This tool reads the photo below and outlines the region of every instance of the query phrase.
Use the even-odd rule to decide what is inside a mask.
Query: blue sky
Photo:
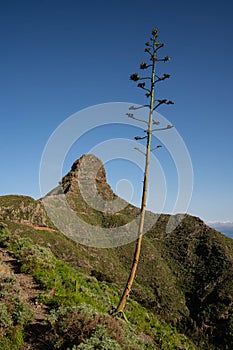
[[[230,0],[213,2],[198,0],[194,2],[168,0],[163,2],[147,0],[141,1],[96,1],[54,0],[14,1],[0,2],[0,24],[1,40],[0,73],[1,78],[0,95],[1,136],[0,141],[1,166],[0,181],[0,195],[16,193],[39,197],[39,174],[40,162],[44,147],[51,134],[66,118],[80,110],[100,103],[117,102],[134,102],[140,104],[145,104],[144,96],[129,80],[129,75],[137,70],[139,64],[144,58],[144,43],[148,38],[153,27],[159,28],[160,38],[166,45],[162,53],[171,56],[171,62],[161,68],[173,76],[170,80],[159,86],[158,95],[174,100],[175,105],[159,111],[170,120],[182,136],[191,156],[194,172],[194,187],[192,200],[188,212],[207,221],[233,221],[233,163],[231,159],[233,148],[232,132],[233,128],[232,108],[233,74],[232,58],[233,54],[233,5]],[[64,167],[64,172],[68,171],[72,162],[88,150],[89,146],[100,140],[106,140],[106,134],[111,135],[111,128],[107,131],[99,129],[73,148],[67,157]],[[118,163],[107,164],[108,178],[113,187],[120,178],[131,178],[139,182],[141,174]],[[163,165],[168,184],[168,194],[174,201],[177,178],[169,172],[173,165],[166,167],[166,150],[161,150],[158,157]],[[118,130],[114,129],[114,135],[132,138],[134,134],[131,129],[122,128]]]

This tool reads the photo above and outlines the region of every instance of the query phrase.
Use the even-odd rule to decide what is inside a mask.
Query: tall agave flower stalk
[[[170,124],[163,128],[158,128],[154,129],[154,125],[158,125],[160,123],[153,119],[153,113],[161,104],[173,104],[172,101],[164,99],[155,99],[155,84],[169,78],[170,74],[164,74],[161,77],[156,74],[156,66],[157,62],[166,62],[170,60],[169,55],[162,58],[157,58],[157,51],[165,45],[157,41],[158,35],[158,30],[153,28],[151,40],[145,43],[145,52],[148,54],[150,63],[142,62],[140,65],[140,69],[146,71],[150,71],[149,76],[141,76],[137,73],[132,74],[129,78],[133,81],[138,82],[137,86],[142,90],[146,91],[145,96],[149,99],[150,103],[140,107],[131,106],[129,110],[135,110],[139,108],[145,107],[149,108],[149,112],[148,121],[136,118],[133,113],[127,113],[128,117],[141,121],[147,124],[146,136],[141,137],[136,135],[135,139],[138,140],[146,139],[147,143],[146,145],[145,164],[143,188],[141,203],[140,220],[138,230],[138,236],[136,244],[132,266],[125,288],[115,312],[117,314],[121,313],[124,314],[126,303],[132,288],[136,273],[139,260],[142,242],[143,232],[147,202],[148,178],[151,151],[162,146],[158,146],[151,148],[152,131],[169,129],[173,127]]]

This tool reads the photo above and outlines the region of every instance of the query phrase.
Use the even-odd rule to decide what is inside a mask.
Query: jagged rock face
[[[74,162],[71,168],[71,171],[63,178],[63,182],[69,179],[71,183],[80,176],[83,178],[85,177],[88,180],[92,180],[94,177],[97,182],[102,183],[106,183],[106,174],[104,166],[101,160],[95,156],[91,154],[87,154],[89,155],[84,155],[79,159]]]
[[[83,156],[74,162],[69,173],[63,177],[62,182],[61,182],[64,193],[72,192],[75,193],[79,192],[81,187],[85,189],[86,187],[89,192],[96,190],[102,195],[104,199],[114,199],[115,196],[111,188],[107,183],[106,174],[104,166],[101,160],[92,154],[88,154]],[[89,193],[93,195],[95,193]]]

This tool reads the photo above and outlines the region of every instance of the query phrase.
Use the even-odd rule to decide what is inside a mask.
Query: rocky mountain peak
[[[104,198],[109,199],[113,199],[115,196],[110,186],[107,184],[106,173],[104,166],[102,162],[99,158],[92,154],[84,154],[81,158],[77,159],[73,164],[70,171],[62,179],[61,184],[63,188],[64,193],[71,192],[76,192],[80,190],[80,186],[92,188],[94,184],[98,191]]]

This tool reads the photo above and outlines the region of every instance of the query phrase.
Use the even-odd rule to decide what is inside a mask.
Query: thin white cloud
[[[213,222],[207,222],[207,226],[208,225],[213,228],[220,232],[228,234],[233,235],[233,222],[227,221],[221,222],[215,221],[216,222],[212,221]]]

